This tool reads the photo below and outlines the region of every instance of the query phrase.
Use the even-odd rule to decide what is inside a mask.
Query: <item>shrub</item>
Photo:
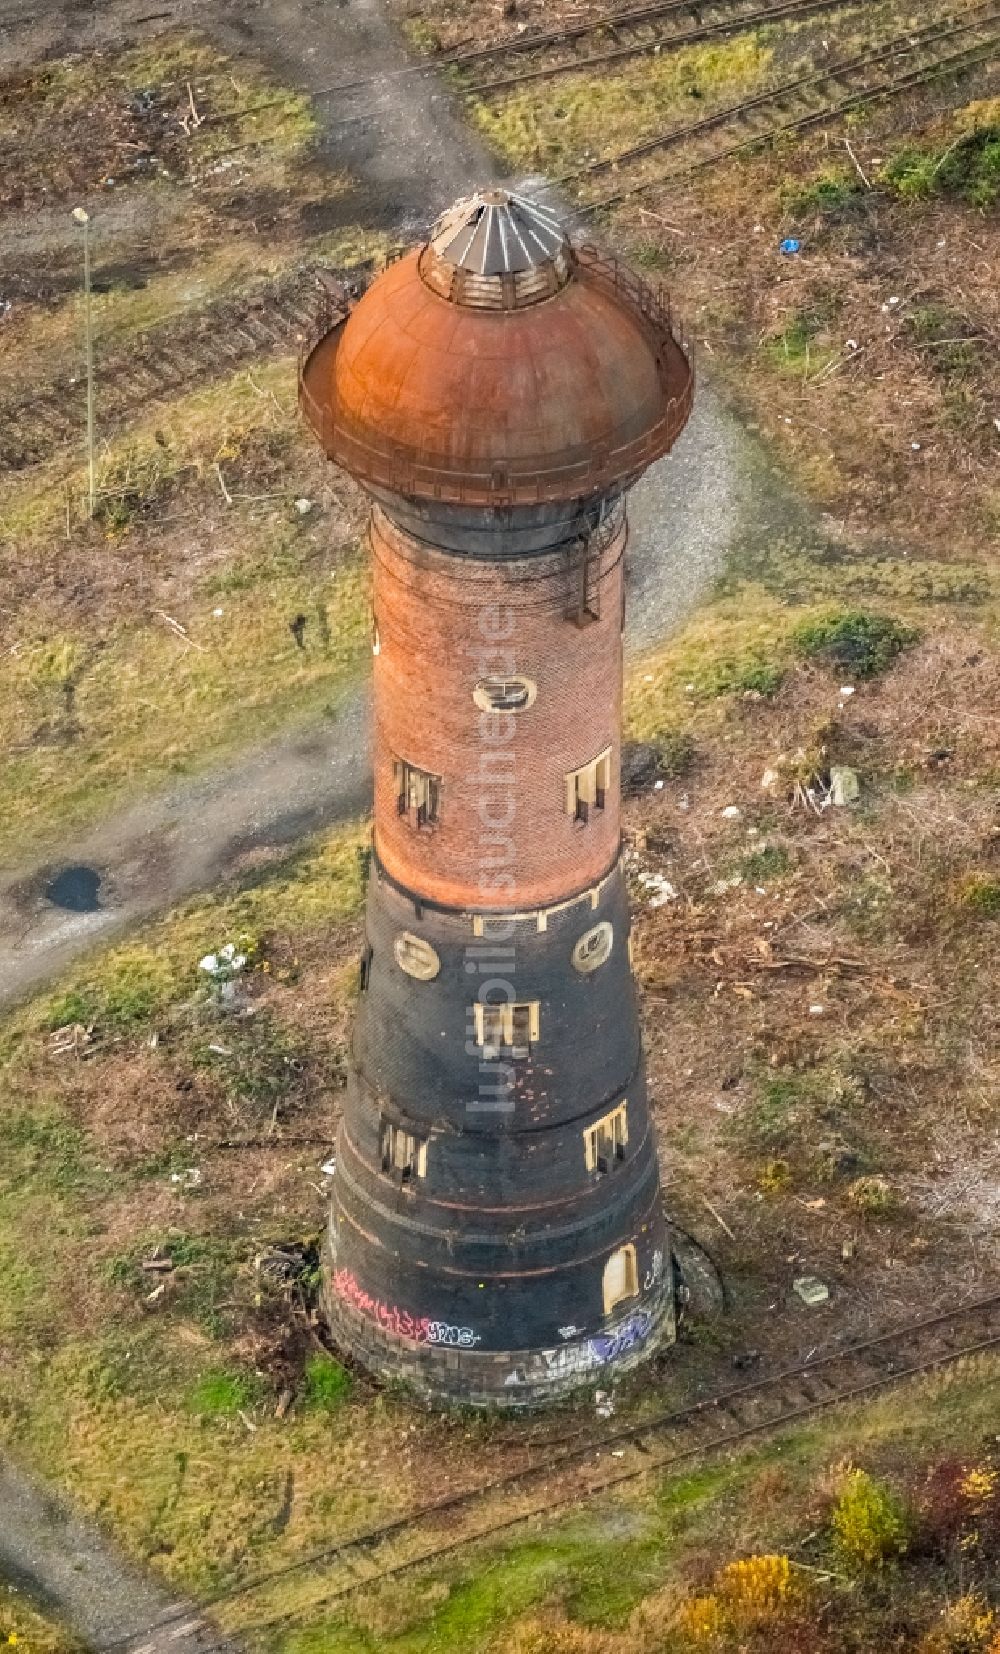
[[[922,1640],[919,1646],[919,1654],[990,1654],[995,1647],[998,1634],[997,1617],[980,1596],[967,1592],[943,1611],[940,1621]]]
[[[879,1570],[905,1550],[907,1545],[907,1522],[898,1500],[863,1470],[852,1469],[831,1514],[831,1525],[835,1546],[847,1566],[861,1572]]]
[[[962,906],[982,916],[990,918],[1000,916],[1000,879],[980,874],[971,874],[964,879],[959,887],[958,900]]]
[[[783,1617],[802,1597],[801,1587],[787,1555],[765,1554],[738,1560],[727,1565],[716,1578],[716,1590],[734,1627],[739,1630],[764,1627]]]
[[[872,677],[885,670],[908,643],[914,641],[915,634],[891,617],[859,610],[842,610],[800,623],[792,633],[793,645],[803,657],[820,660],[860,678]]]
[[[1000,119],[994,118],[975,125],[956,140],[940,148],[906,147],[890,160],[883,173],[884,178],[903,199],[922,199],[938,194],[955,196],[981,209],[992,207],[1000,198]]]
[[[886,1216],[898,1210],[900,1205],[899,1197],[887,1180],[883,1176],[872,1175],[858,1178],[848,1190],[848,1200],[855,1209],[866,1216]]]

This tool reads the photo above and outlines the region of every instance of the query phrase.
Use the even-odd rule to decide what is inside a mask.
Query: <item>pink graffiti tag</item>
[[[425,1317],[418,1318],[406,1311],[375,1298],[361,1287],[353,1273],[345,1269],[338,1269],[333,1274],[333,1287],[337,1294],[357,1310],[397,1336],[418,1344],[445,1345],[462,1348],[470,1348],[480,1341],[480,1336],[469,1328],[457,1327]]]

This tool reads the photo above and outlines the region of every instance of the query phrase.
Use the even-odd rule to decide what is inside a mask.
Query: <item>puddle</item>
[[[90,913],[98,911],[100,907],[99,895],[101,882],[100,875],[92,868],[82,864],[63,869],[46,885],[45,898],[54,905],[70,912],[79,913]]]

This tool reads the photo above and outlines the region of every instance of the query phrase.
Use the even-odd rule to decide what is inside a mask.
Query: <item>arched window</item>
[[[621,1302],[637,1296],[639,1291],[636,1251],[634,1244],[627,1244],[613,1253],[606,1264],[603,1277],[603,1289],[604,1311],[607,1316]]]

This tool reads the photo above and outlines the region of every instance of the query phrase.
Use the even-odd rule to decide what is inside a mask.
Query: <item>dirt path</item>
[[[0,1463],[0,1577],[25,1590],[72,1628],[88,1647],[105,1654],[234,1654],[234,1645],[223,1641],[199,1616],[125,1560],[96,1524],[78,1516],[52,1494],[41,1491],[11,1467]]]

